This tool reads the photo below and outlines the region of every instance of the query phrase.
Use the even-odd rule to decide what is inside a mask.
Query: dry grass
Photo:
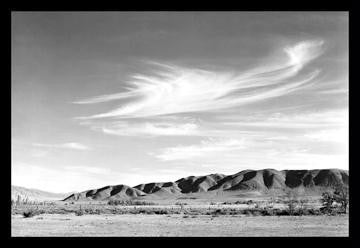
[[[16,216],[12,216],[12,236],[199,236],[237,236],[241,237],[256,236],[348,236],[348,215],[342,216],[253,216],[244,217],[233,215],[219,215],[215,217],[208,215],[198,215],[194,216],[186,215],[87,215],[80,216],[70,215],[61,215],[51,214],[38,217],[24,219]]]
[[[260,216],[287,216],[291,215],[295,216],[308,215],[319,215],[326,214],[318,208],[311,206],[296,206],[292,209],[286,208],[286,204],[281,208],[276,208],[265,205],[245,205],[242,207],[235,204],[233,205],[218,205],[210,207],[191,205],[175,205],[171,206],[151,205],[123,206],[123,205],[89,204],[58,205],[46,206],[41,205],[36,207],[36,210],[25,205],[12,207],[12,214],[22,214],[29,211],[29,217],[31,217],[33,213],[42,214],[67,214],[72,213],[78,216],[86,215],[115,214],[119,215],[128,214],[140,214],[171,215],[175,214],[196,215],[210,215],[214,216],[225,215],[237,215]],[[342,214],[334,209],[331,213],[333,215]]]
[[[131,206],[148,205],[156,205],[156,203],[147,201],[131,200],[122,200],[112,199],[108,201],[108,205],[111,205],[115,206],[119,205],[124,206]]]
[[[211,202],[198,204],[194,204],[197,200],[187,200],[176,205],[176,200],[166,205],[109,205],[105,202],[56,202],[50,205],[12,205],[12,230],[13,236],[112,236],[327,236],[348,235],[348,215],[341,215],[337,212],[331,213],[337,216],[331,216],[320,211],[321,204],[317,201],[310,201],[297,204],[290,213],[286,200],[271,201],[267,199],[228,201],[223,201],[211,204]]]

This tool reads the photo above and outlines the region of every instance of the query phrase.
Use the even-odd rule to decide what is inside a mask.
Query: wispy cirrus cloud
[[[310,137],[306,135],[291,135],[290,139],[282,137],[273,139],[266,139],[265,137],[258,139],[243,139],[203,140],[200,144],[194,145],[168,147],[154,153],[149,154],[161,161],[178,165],[185,165],[192,166],[205,165],[205,167],[211,167],[218,168],[223,166],[227,169],[231,168],[235,171],[241,168],[255,168],[259,169],[266,168],[277,168],[286,169],[293,167],[301,169],[308,168],[346,168],[348,159],[345,143],[339,146],[339,142],[344,139],[336,135],[337,130],[332,130],[336,133],[329,132],[309,133]],[[326,134],[331,136],[329,139]]]
[[[250,126],[260,128],[276,128],[289,129],[320,128],[324,129],[345,128],[348,122],[348,112],[343,109],[338,110],[334,110],[318,112],[304,113],[285,114],[279,113],[275,113],[267,117],[262,116],[258,118],[253,118],[246,120],[239,119],[239,117],[230,115],[226,116],[218,117],[218,120],[222,121],[222,125],[227,126],[234,128],[238,128],[240,127],[245,128]]]
[[[138,123],[119,122],[106,127],[99,127],[104,133],[117,135],[120,136],[179,136],[194,135],[198,135],[198,125],[194,123],[181,123],[159,122],[153,122],[155,123],[150,122]],[[96,126],[94,129],[98,129]]]
[[[90,147],[87,146],[80,143],[72,142],[68,142],[70,143],[56,144],[47,144],[35,143],[32,145],[37,147],[52,148],[57,148],[66,149],[83,150],[90,150]]]
[[[152,117],[164,115],[195,112],[210,112],[215,110],[226,109],[284,95],[299,89],[312,81],[319,73],[319,69],[304,75],[298,75],[300,70],[311,61],[318,57],[322,52],[323,40],[303,41],[283,49],[283,53],[273,60],[273,64],[258,67],[242,73],[212,71],[195,68],[189,68],[165,64],[160,64],[160,70],[156,71],[151,75],[140,74],[132,76],[133,80],[128,82],[128,91],[119,93],[99,96],[74,102],[78,104],[91,104],[124,99],[130,101],[112,110],[102,113],[83,117],[79,119],[124,118]]]

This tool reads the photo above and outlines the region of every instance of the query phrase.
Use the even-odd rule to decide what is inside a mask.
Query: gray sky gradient
[[[342,12],[100,12],[12,12],[12,184],[57,192],[80,190],[121,183],[132,186],[145,182],[175,180],[183,176],[215,173],[235,173],[242,170],[270,168],[283,169],[348,168],[348,13]]]

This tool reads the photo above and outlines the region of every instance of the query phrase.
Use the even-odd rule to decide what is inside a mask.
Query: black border
[[[7,213],[3,220],[7,220],[5,230],[0,233],[9,241],[13,244],[26,245],[39,245],[43,242],[47,245],[53,245],[68,241],[74,245],[83,245],[88,244],[101,245],[106,241],[114,242],[114,245],[132,245],[139,242],[147,246],[153,242],[157,245],[165,242],[168,245],[185,245],[189,246],[198,245],[203,246],[207,245],[222,246],[229,242],[237,246],[270,246],[274,245],[291,247],[295,246],[304,247],[312,246],[323,247],[329,246],[340,247],[349,247],[355,246],[357,216],[356,187],[357,166],[352,163],[350,158],[349,164],[350,206],[350,237],[301,237],[297,238],[293,237],[273,237],[243,238],[239,237],[233,238],[224,238],[220,237],[204,238],[189,237],[181,238],[151,238],[140,237],[106,238],[100,237],[96,238],[86,237],[82,238],[58,237],[54,238],[20,237],[11,237],[11,211],[9,207],[11,198],[11,132],[5,131],[9,141],[1,151],[6,151],[7,155],[8,161],[5,165],[7,173],[2,173],[3,177],[2,183],[7,192],[7,204],[0,204],[6,209],[0,213]],[[212,6],[207,6],[197,7],[194,5],[190,7],[186,7],[174,6],[170,7],[165,5],[158,6],[150,2],[144,5],[136,4],[138,6],[124,6],[124,2],[119,2],[118,6],[106,7],[101,7],[88,4],[81,6],[70,5],[65,7],[58,4],[58,2],[49,7],[49,2],[44,4],[34,3],[30,1],[26,4],[21,6],[14,4],[8,6],[1,16],[3,19],[2,23],[6,23],[6,27],[3,31],[7,37],[2,39],[5,43],[6,58],[5,66],[8,78],[7,83],[2,91],[7,109],[9,118],[9,122],[2,122],[9,124],[9,128],[5,130],[11,130],[11,12],[14,11],[349,11],[349,48],[351,52],[349,53],[350,65],[349,70],[350,74],[349,85],[352,89],[349,94],[349,112],[352,99],[351,92],[357,92],[354,88],[357,83],[355,79],[355,73],[351,74],[351,72],[356,70],[355,54],[356,46],[360,43],[355,43],[356,26],[355,21],[356,17],[354,9],[355,7],[354,1],[339,1],[335,2],[325,1],[300,1],[296,3],[288,1],[270,1],[260,6],[258,2],[249,3],[244,4],[239,1],[237,6],[228,7]],[[351,138],[349,139],[350,155],[351,153]],[[350,126],[350,131],[357,129]],[[5,221],[1,222],[5,225]]]

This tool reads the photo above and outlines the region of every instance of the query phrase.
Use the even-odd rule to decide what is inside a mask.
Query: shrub
[[[81,215],[85,214],[83,213],[90,214],[101,214],[101,213],[100,209],[94,209],[88,208],[90,209],[85,209],[84,212],[83,210],[81,214],[79,211],[80,215]]]
[[[348,187],[343,185],[336,185],[334,188],[333,192],[329,192],[329,191],[323,193],[321,198],[322,206],[321,211],[325,213],[332,214],[346,213],[348,204],[349,202],[349,196]],[[334,208],[334,203],[336,203],[340,204],[340,209],[335,206]]]
[[[242,212],[242,214],[248,215],[252,215],[251,214],[252,211],[249,209],[244,209]]]
[[[76,210],[78,211],[75,211],[75,215],[77,216],[81,216],[84,215],[84,211],[80,210]]]
[[[238,201],[234,202],[234,204],[247,204],[247,202],[245,201]]]
[[[108,201],[108,205],[116,205],[128,206],[141,205],[156,205],[156,204],[152,202],[142,201],[126,200],[112,199]]]
[[[239,213],[247,215],[260,216],[291,216],[310,215],[319,215],[322,213],[317,209],[300,209],[300,208],[292,210],[291,212],[288,208],[284,209],[263,208],[258,209],[250,208],[249,209],[239,210],[241,211],[237,213]]]
[[[176,199],[198,199],[195,197],[179,197]]]
[[[322,206],[321,210],[324,212],[330,212],[333,204],[335,201],[334,195],[330,192],[324,192],[323,191],[322,196],[321,200],[323,208]]]
[[[266,216],[271,216],[275,215],[275,213],[274,209],[268,208],[264,208],[260,210],[261,215]]]
[[[259,209],[257,209],[250,212],[250,214],[254,216],[258,216],[262,215],[262,211]]]
[[[80,216],[84,215],[84,211],[81,207],[81,204],[79,210],[76,210],[75,213],[76,216]]]
[[[226,211],[221,209],[217,209],[212,213],[216,215],[220,214],[224,214],[225,212]]]
[[[287,200],[286,201],[289,213],[289,215],[294,215],[296,207],[299,202],[298,197],[298,193],[295,189],[291,189],[291,190],[286,191],[286,196]]]
[[[162,209],[160,210],[155,210],[154,213],[157,214],[168,214],[170,213],[166,210]]]
[[[23,216],[26,218],[32,217],[39,214],[39,212],[31,209],[32,210],[28,210],[23,212]]]
[[[245,203],[248,205],[250,205],[254,203],[252,200],[249,200]]]
[[[284,210],[280,210],[276,212],[276,215],[279,216],[287,216],[291,215],[289,210],[287,209],[282,209]]]
[[[341,204],[341,208],[344,213],[346,213],[347,208],[349,201],[349,190],[347,186],[342,185],[338,185],[335,187],[334,194],[335,201]]]

